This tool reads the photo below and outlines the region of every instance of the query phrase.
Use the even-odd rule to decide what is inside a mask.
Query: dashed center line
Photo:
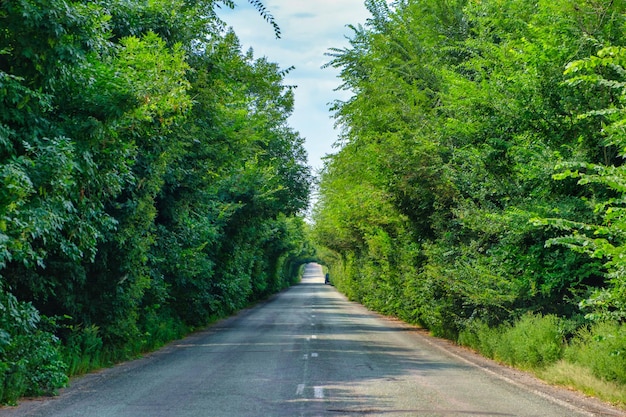
[[[313,386],[313,395],[315,399],[323,399],[325,395],[323,387],[319,386]],[[296,395],[301,397],[305,395],[306,385],[304,384],[298,384],[296,390]],[[303,354],[303,360],[307,361],[311,358],[319,358],[319,353],[315,352],[311,352]],[[306,338],[307,342],[309,342],[318,338],[317,334],[314,334]],[[312,320],[316,318],[315,314],[311,314],[311,326],[316,326],[316,323]],[[309,365],[305,365],[305,374],[306,372],[306,367]],[[312,310],[311,313],[315,313]]]

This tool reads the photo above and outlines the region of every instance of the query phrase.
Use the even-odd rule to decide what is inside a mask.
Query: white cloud
[[[286,78],[286,83],[299,86],[295,91],[295,109],[290,121],[293,128],[306,138],[306,147],[309,154],[309,164],[316,169],[322,168],[322,158],[325,154],[333,152],[332,145],[337,139],[337,132],[333,129],[334,122],[329,111],[329,103],[337,99],[346,99],[346,93],[332,91],[341,83],[337,76],[337,71],[331,68],[320,69],[330,59],[324,55],[331,47],[340,48],[347,46],[346,37],[352,33],[346,25],[364,23],[369,14],[361,0],[319,0],[314,2],[301,0],[265,0],[263,3],[275,19],[281,30],[281,39],[276,39],[272,28],[248,2],[240,0],[236,9],[219,13],[229,26],[233,27],[241,42],[244,50],[252,47],[256,57],[264,56],[273,62],[278,63],[281,68],[296,67]]]

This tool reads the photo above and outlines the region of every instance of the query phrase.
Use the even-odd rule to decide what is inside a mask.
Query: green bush
[[[16,363],[7,363],[6,372],[4,375],[4,382],[3,397],[0,399],[2,404],[16,405],[18,399],[26,393],[26,382],[24,361],[20,361]]]
[[[580,330],[577,335],[566,349],[565,358],[569,361],[589,368],[595,376],[601,379],[626,384],[626,325],[613,322],[601,322]]]
[[[505,341],[502,352],[497,351],[496,355],[506,362],[515,365],[520,365],[529,368],[539,368],[558,361],[562,357],[564,345],[564,327],[562,321],[557,317],[553,315],[542,316],[529,314],[524,316],[503,334]]]
[[[36,309],[29,303],[19,302],[12,294],[0,289],[0,403],[14,404],[20,397],[27,395],[52,395],[56,389],[62,387],[67,383],[66,366],[61,357],[59,340],[50,332],[43,331],[38,328],[41,319]]]
[[[25,385],[23,395],[30,396],[51,395],[55,394],[56,389],[64,386],[68,383],[68,378],[66,374],[66,365],[61,356],[59,340],[51,334],[43,331],[38,331],[33,334],[16,337],[12,351],[13,357],[23,364],[21,370],[24,374],[24,381]]]
[[[528,369],[541,368],[553,363],[562,358],[564,347],[564,336],[565,322],[554,315],[548,315],[544,316],[529,314],[522,317],[513,325],[503,324],[493,329],[481,322],[476,322],[466,327],[460,334],[458,339],[459,343],[470,347],[479,351],[486,356],[493,358],[508,364],[520,366]]]
[[[491,328],[485,323],[479,320],[469,321],[464,330],[461,331],[457,340],[459,344],[469,347],[477,351],[490,358],[494,358],[495,350],[497,344],[501,339],[501,330],[498,328]]]
[[[63,349],[63,355],[68,367],[68,375],[74,375],[83,374],[102,365],[102,352],[103,342],[99,334],[99,328],[95,325],[83,327],[81,326],[71,327],[71,332],[65,341]]]
[[[166,316],[164,311],[160,315],[155,311],[147,311],[142,318],[142,327],[144,330],[144,337],[142,341],[142,351],[151,351],[159,348],[171,341],[182,337],[191,330],[179,319]]]

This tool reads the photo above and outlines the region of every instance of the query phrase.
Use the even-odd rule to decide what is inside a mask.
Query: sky
[[[294,65],[295,69],[286,76],[285,84],[296,85],[294,111],[288,124],[304,138],[309,162],[315,173],[323,166],[322,157],[337,151],[332,147],[338,137],[338,131],[334,129],[334,120],[329,109],[331,103],[336,100],[346,100],[350,97],[348,92],[333,91],[342,83],[338,76],[338,71],[332,68],[320,68],[331,59],[324,55],[331,48],[342,48],[348,46],[347,36],[351,36],[351,31],[346,25],[364,23],[369,16],[362,0],[262,0],[263,4],[279,26],[281,31],[281,39],[276,39],[272,26],[264,20],[256,9],[245,0],[238,0],[235,10],[224,9],[218,14],[233,29],[241,41],[243,52],[252,47],[255,57],[266,57],[269,61],[277,63],[282,70]]]

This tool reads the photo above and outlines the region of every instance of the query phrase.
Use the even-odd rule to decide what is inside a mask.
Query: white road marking
[[[315,387],[314,388],[314,396],[316,399],[320,399],[324,398],[324,388],[322,387],[317,386]]]
[[[304,360],[307,360],[308,358],[308,354],[304,354],[303,357]]]
[[[296,392],[296,395],[301,396],[304,394],[305,385],[303,384],[298,384]]]

